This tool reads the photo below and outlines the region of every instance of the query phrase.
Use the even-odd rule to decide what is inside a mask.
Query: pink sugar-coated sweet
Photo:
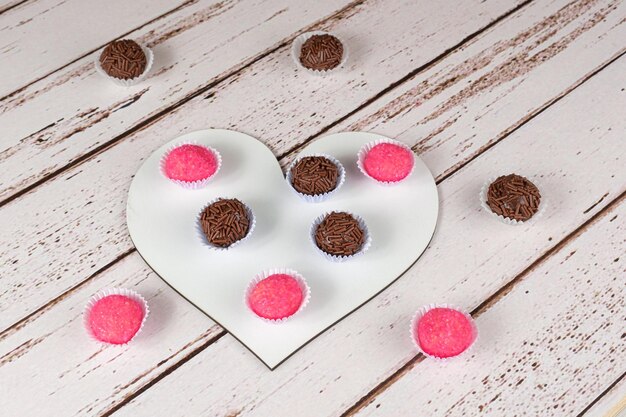
[[[141,304],[132,298],[122,295],[109,295],[99,300],[94,304],[89,312],[88,319],[88,325],[93,335],[100,341],[113,344],[124,344],[131,340],[140,329],[144,316],[144,312]]]
[[[171,179],[187,182],[193,182],[207,179],[215,173],[218,167],[218,160],[214,153],[205,147],[191,144],[185,144],[174,149],[165,157],[164,169],[166,176]]]
[[[473,326],[464,314],[456,310],[448,308],[434,308],[425,313],[418,321],[416,332],[419,344],[425,353],[431,355],[441,358],[447,358],[457,356],[466,350],[473,342],[476,336]]]
[[[397,182],[407,177],[413,168],[414,160],[413,153],[404,147],[395,144],[387,143],[381,143],[371,148],[364,157],[363,166],[368,175],[379,181],[390,182]]]
[[[276,320],[288,317],[294,314],[300,307],[303,301],[304,294],[297,280],[291,276],[286,274],[274,274],[258,282],[250,292],[248,301],[251,308],[258,316],[268,319]]]

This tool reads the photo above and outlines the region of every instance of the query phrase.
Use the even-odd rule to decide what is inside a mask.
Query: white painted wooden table
[[[464,0],[437,2],[422,0],[223,0],[109,0],[0,0],[0,415],[5,416],[473,416],[616,416],[626,405],[626,3],[622,0]],[[422,157],[438,180],[441,210],[437,232],[423,258],[393,285],[271,372],[238,342],[162,282],[141,259],[130,242],[125,223],[126,194],[133,175],[148,154],[180,133],[209,127],[236,129],[262,139],[285,166],[302,145],[330,133],[353,130],[372,131],[407,142]],[[476,350],[454,366],[434,363],[417,354],[407,335],[410,318],[418,307],[434,301],[461,305],[475,315],[481,334]],[[129,347],[102,347],[88,340],[82,328],[82,309],[89,297],[100,289],[114,286],[132,287],[148,298],[153,313],[141,335]],[[510,228],[482,213],[476,197],[485,178],[512,171],[539,178],[549,204],[545,214],[536,224]],[[105,44],[122,36],[140,40],[154,49],[156,62],[148,79],[133,88],[120,89],[95,74],[93,59]],[[292,38],[312,29],[332,30],[348,41],[352,57],[344,70],[321,80],[295,69],[289,57]]]

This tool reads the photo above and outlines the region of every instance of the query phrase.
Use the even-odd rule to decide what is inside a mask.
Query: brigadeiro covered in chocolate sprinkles
[[[339,189],[343,183],[345,174],[344,169],[339,161],[327,155],[318,154],[302,157],[295,160],[288,169],[287,176],[287,180],[291,187],[302,197],[307,201],[312,202],[321,201],[329,197],[331,193]]]
[[[292,48],[292,56],[297,65],[315,74],[321,75],[338,68],[347,60],[347,49],[344,43],[338,37],[322,31],[315,31],[302,34],[295,39]]]
[[[251,233],[254,227],[254,219],[251,211],[247,206],[237,199],[226,199],[220,198],[211,203],[204,208],[200,214],[199,219],[199,224],[202,231],[208,242],[212,247],[221,248],[229,248],[247,238]]]
[[[315,246],[332,260],[344,260],[347,258],[366,251],[369,247],[370,243],[370,238],[368,230],[363,220],[359,217],[346,212],[332,212],[317,218],[312,227],[311,232],[311,237]]]
[[[505,218],[519,222],[525,222],[535,215],[539,210],[541,200],[541,196],[538,188],[530,181],[526,178],[515,174],[500,176],[489,185],[486,191],[485,202],[492,212]]]
[[[120,79],[132,79],[140,76],[145,71],[148,61],[146,55],[140,45],[134,41],[129,39],[114,41],[107,45],[102,52],[99,59],[100,64],[105,73],[112,77]]]

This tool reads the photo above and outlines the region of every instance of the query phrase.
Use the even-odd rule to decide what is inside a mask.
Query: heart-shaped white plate
[[[132,240],[140,254],[159,276],[184,297],[222,326],[272,369],[312,339],[372,298],[404,273],[419,257],[426,248],[434,232],[438,214],[438,195],[433,177],[423,162],[416,156],[416,166],[410,177],[398,184],[390,186],[379,185],[362,174],[357,168],[356,159],[361,146],[382,136],[370,133],[354,132],[329,135],[308,145],[300,154],[326,153],[340,160],[346,170],[346,181],[342,188],[328,200],[321,203],[306,203],[291,190],[275,157],[265,145],[252,137],[238,132],[214,129],[186,134],[161,147],[146,160],[136,174],[130,188],[127,207],[127,223]],[[243,299],[246,286],[257,273],[272,268],[288,268],[296,270],[306,278],[311,290],[311,300],[307,307],[285,323],[273,324],[262,321],[247,309]],[[372,237],[372,245],[365,254],[341,263],[331,262],[317,252],[309,237],[309,226],[318,215],[334,210],[348,211],[360,215],[365,221]],[[238,198],[251,208],[256,218],[256,229],[247,241],[227,251],[214,251],[205,245],[197,232],[197,215],[207,202],[218,197]],[[171,146],[183,142],[195,142],[213,147],[222,154],[222,169],[205,188],[189,191],[164,178],[160,170],[160,159]]]

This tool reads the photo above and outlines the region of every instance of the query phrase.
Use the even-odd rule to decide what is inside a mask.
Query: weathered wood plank
[[[433,302],[447,302],[473,309],[523,271],[546,251],[586,221],[595,212],[625,191],[621,168],[626,154],[621,142],[626,120],[613,110],[626,105],[626,95],[621,89],[626,76],[626,57],[618,61],[440,184],[441,215],[437,233],[421,260],[400,279],[375,299],[325,333],[272,373],[268,372],[250,355],[242,355],[236,341],[229,336],[223,337],[121,409],[119,415],[148,415],[156,410],[177,415],[174,405],[160,399],[173,395],[187,406],[185,413],[221,416],[234,411],[242,415],[283,415],[314,416],[337,415],[361,398],[414,357],[415,352],[408,336],[408,323],[418,306]],[[480,210],[477,198],[482,182],[494,174],[513,171],[535,175],[549,201],[544,217],[537,224],[512,228],[495,221]],[[607,253],[624,252],[623,227],[619,245],[605,247]],[[208,372],[212,375],[211,380],[199,383]],[[586,251],[580,250],[579,256],[584,257]]]
[[[440,186],[443,210],[439,229],[428,251],[415,267],[388,290],[308,346],[296,356],[271,373],[230,336],[225,336],[138,397],[129,411],[121,410],[122,414],[162,413],[180,414],[175,405],[185,402],[185,414],[220,415],[238,412],[262,415],[334,415],[350,406],[415,354],[407,337],[407,323],[414,309],[424,303],[440,300],[474,306],[479,304],[560,240],[596,213],[623,191],[623,180],[614,177],[625,155],[616,153],[626,121],[610,110],[625,104],[626,97],[619,90],[626,63],[626,58],[611,66],[566,98],[444,182]],[[534,226],[510,228],[494,221],[479,209],[476,198],[483,179],[497,173],[518,170],[539,176],[550,202],[545,218]],[[100,382],[103,374],[115,373],[122,386],[142,373],[135,368],[126,373],[126,359],[122,356],[100,367],[77,385],[70,377],[60,381],[65,399],[80,402],[83,408],[88,401],[80,394],[88,389],[96,398],[109,398],[107,405],[118,403],[121,398]],[[25,341],[45,334],[69,318],[66,313],[56,313],[57,304],[47,312],[30,318],[0,342],[0,352],[10,351]],[[11,364],[19,370],[47,360],[51,350],[64,351],[77,340],[54,336],[42,339],[39,350],[27,350]],[[196,340],[210,325],[205,318],[177,320],[176,324],[185,341]],[[178,346],[183,342],[155,335],[156,343],[150,345],[151,352],[161,351],[164,358],[169,355],[171,345]],[[46,403],[55,404],[58,387],[48,385],[37,393]],[[151,274],[145,281],[155,289],[145,294],[149,296],[167,286]],[[62,301],[77,310],[83,306],[85,298],[71,295]],[[163,303],[192,308],[165,290],[169,296]],[[151,370],[154,356],[150,356],[145,364],[139,356],[132,364]],[[521,164],[518,155],[533,154],[533,159]],[[142,377],[134,388],[149,381]],[[177,402],[166,401],[176,392]],[[75,326],[75,338],[83,337]],[[598,173],[590,177],[586,172]]]
[[[612,387],[594,404],[582,415],[585,417],[622,417],[619,412],[623,413],[626,408],[626,373],[617,382],[617,384]]]
[[[8,416],[41,415],[45,403],[45,415],[81,416],[98,414],[155,377],[161,368],[171,366],[218,335],[221,329],[199,311],[179,301],[173,290],[166,286],[151,270],[147,269],[140,257],[135,254],[122,260],[108,270],[106,275],[100,275],[85,285],[67,295],[33,320],[45,325],[45,329],[29,325],[3,336],[0,340],[0,370],[4,381],[13,380],[11,384],[2,384],[0,399],[2,414]],[[88,299],[100,289],[119,286],[134,289],[145,296],[152,310],[144,330],[128,347],[106,347],[86,337],[82,320],[83,308]],[[192,338],[188,338],[188,328],[175,323],[193,321],[198,331]],[[166,349],[160,348],[158,340],[178,341],[178,344],[169,342]],[[37,357],[46,361],[40,366],[33,366]],[[5,379],[10,375],[19,377]],[[44,392],[51,396],[45,399]]]
[[[132,247],[126,230],[124,211],[128,184],[143,159],[160,144],[183,132],[212,125],[219,119],[221,127],[235,127],[263,139],[276,151],[287,150],[298,140],[305,137],[304,129],[314,135],[319,130],[321,121],[332,124],[341,108],[349,108],[358,104],[397,76],[397,72],[410,72],[412,58],[405,54],[399,63],[397,50],[408,50],[415,37],[388,35],[372,37],[368,50],[372,52],[361,64],[362,74],[368,74],[369,87],[355,90],[353,81],[344,85],[346,79],[356,75],[345,73],[321,83],[317,77],[306,77],[294,71],[289,62],[288,48],[264,58],[227,82],[241,93],[235,101],[228,90],[211,92],[208,100],[200,96],[146,128],[137,132],[121,143],[66,172],[43,186],[3,207],[0,225],[7,230],[5,244],[0,249],[0,255],[9,260],[0,271],[8,277],[0,295],[0,329],[12,324],[29,312],[75,285]],[[379,2],[367,7],[358,6],[352,15],[335,17],[330,24],[340,32],[349,28],[358,33],[366,33],[381,22],[381,11],[388,12],[395,3],[395,14],[414,16],[415,3]],[[433,43],[426,49],[431,56],[437,53],[435,48],[453,42],[446,25],[458,20],[461,29],[470,12],[460,5],[454,9],[447,9],[445,23],[421,24],[407,25],[425,38],[431,30],[435,34],[429,38]],[[305,103],[293,98],[293,87],[301,79],[306,86],[310,109],[304,108]],[[22,282],[21,276],[38,276],[32,282]],[[282,94],[281,103],[273,102],[272,95]],[[14,303],[1,303],[5,299],[20,300]],[[317,107],[319,116],[311,117]],[[343,100],[335,100],[338,92]],[[257,96],[266,99],[257,103]],[[267,75],[268,81],[263,81],[262,75]],[[289,104],[289,114],[284,112]]]
[[[191,104],[178,108],[176,114],[187,118],[191,112],[201,112],[202,118],[194,120],[192,126],[221,125],[253,130],[247,126],[259,127],[258,120],[267,120],[265,131],[271,132],[280,124],[283,142],[289,143],[322,124],[329,115],[344,114],[470,35],[512,8],[521,0],[492,1],[465,0],[454,3],[454,7],[438,7],[425,0],[412,2],[369,0],[355,6],[314,27],[339,31],[350,44],[352,58],[347,68],[331,78],[319,79],[294,69],[290,55],[290,45],[285,45],[245,71],[216,86],[214,82],[256,58],[271,45],[285,43],[297,31],[347,4],[348,0],[314,2],[303,8],[287,0],[273,1],[269,10],[265,1],[226,3],[218,10],[196,4],[184,9],[183,13],[135,32],[131,36],[154,46],[158,58],[152,76],[142,84],[130,89],[120,89],[108,84],[95,73],[89,56],[3,102],[0,117],[4,140],[0,160],[5,169],[0,172],[0,198],[5,198],[38,181],[84,155],[99,149],[129,129],[146,123],[176,103],[188,100],[203,91]],[[267,24],[259,24],[259,18],[270,20]],[[240,81],[243,76],[247,81],[245,89]],[[294,99],[294,91],[299,91],[299,99]]]
[[[13,9],[0,16],[0,92],[1,98],[50,73],[82,56],[160,16],[191,2],[190,0],[169,0],[137,1],[111,0],[106,2],[91,0],[38,0]]]
[[[12,8],[16,7],[22,3],[29,1],[30,0],[4,0],[0,1],[0,13],[3,13],[7,11]]]
[[[623,330],[626,319],[626,238],[626,198],[620,204],[603,214],[602,218],[558,251],[558,253],[530,271],[514,288],[477,318],[480,337],[470,357],[444,367],[427,359],[418,363],[354,416],[424,415],[460,416],[475,415],[519,416],[526,415],[557,416],[576,415],[591,401],[626,370],[626,335]]]

